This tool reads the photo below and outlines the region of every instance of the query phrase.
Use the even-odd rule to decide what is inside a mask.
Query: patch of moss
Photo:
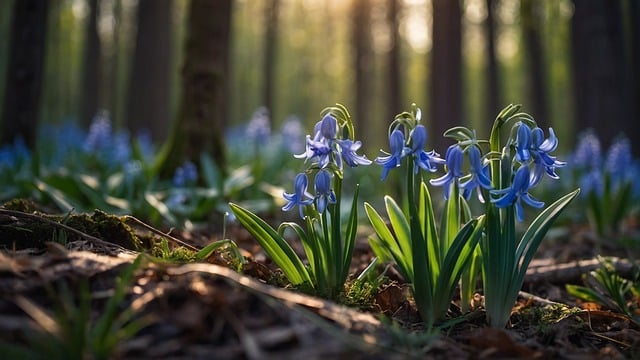
[[[68,214],[64,216],[34,213],[32,208],[28,202],[16,200],[8,203],[3,207],[8,210],[17,211],[27,214],[23,216],[12,216],[11,221],[6,221],[0,225],[0,247],[7,249],[24,249],[28,248],[43,249],[47,246],[44,244],[63,234],[67,241],[73,241],[81,239],[81,235],[75,232],[64,229],[54,223],[64,224],[80,232],[123,247],[132,250],[138,250],[142,248],[142,242],[130,227],[124,223],[120,217],[97,210],[91,215],[87,214]]]

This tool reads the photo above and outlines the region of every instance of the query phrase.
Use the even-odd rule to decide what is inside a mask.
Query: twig
[[[147,230],[160,236],[165,237],[174,242],[178,244],[196,252],[201,251],[198,248],[183,241],[176,238],[153,227],[130,215],[125,215],[124,217],[125,221],[132,221],[139,225],[143,227]]]
[[[581,275],[597,269],[601,266],[601,262],[597,259],[590,259],[588,260],[580,260],[567,263],[546,265],[537,267],[531,266],[526,272],[525,282],[530,283],[550,282],[557,283],[567,283],[572,281],[579,280]],[[633,269],[633,264],[629,261],[625,259],[615,258],[610,258],[616,272],[623,276],[630,275]]]
[[[77,234],[82,237],[87,239],[97,244],[102,245],[108,247],[117,247],[125,251],[127,250],[114,243],[109,242],[93,236],[76,229],[65,224],[60,223],[46,218],[37,214],[33,214],[17,211],[4,209],[0,209],[0,214],[4,214],[10,216],[21,218],[25,218],[32,219],[44,222],[49,224],[53,226],[56,226]]]

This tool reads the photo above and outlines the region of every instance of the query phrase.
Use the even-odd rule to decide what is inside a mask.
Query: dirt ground
[[[58,348],[52,355],[50,343],[69,344],[74,336],[90,337],[111,313],[117,319],[109,324],[107,334],[116,340],[108,358],[323,359],[395,359],[418,358],[450,359],[505,358],[594,359],[640,358],[640,327],[628,318],[592,303],[579,303],[565,292],[564,283],[582,284],[580,276],[598,267],[597,255],[612,255],[617,270],[627,275],[632,271],[629,256],[594,239],[585,229],[567,228],[556,230],[545,241],[530,268],[507,330],[487,327],[482,306],[467,314],[460,314],[456,298],[451,307],[452,321],[442,324],[439,330],[428,332],[423,328],[404,281],[389,267],[384,283],[374,292],[370,303],[349,307],[277,286],[278,272],[247,232],[237,226],[227,229],[227,237],[236,241],[247,261],[241,273],[231,268],[227,251],[216,252],[204,262],[175,263],[142,256],[128,280],[124,275],[140,253],[121,246],[121,240],[76,234],[64,245],[51,242],[23,246],[8,237],[7,228],[25,227],[38,219],[0,214],[0,236],[6,249],[0,253],[0,347],[6,355],[25,348],[42,358],[65,358]],[[197,233],[173,233],[174,237],[199,249],[219,236],[212,231]],[[372,259],[363,235],[354,254],[353,273],[358,274]],[[130,323],[137,329],[128,336],[121,333]],[[116,307],[109,307],[110,298],[118,299],[120,290],[122,296]],[[139,235],[154,236],[143,229],[135,229]]]

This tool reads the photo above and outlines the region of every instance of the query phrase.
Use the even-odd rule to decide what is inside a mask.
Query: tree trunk
[[[431,53],[431,76],[430,87],[431,107],[428,121],[431,131],[430,139],[433,139],[433,143],[438,152],[444,152],[451,141],[442,137],[443,133],[451,127],[462,124],[463,116],[462,81],[461,27],[461,11],[459,1],[455,0],[433,0],[433,43]]]
[[[353,115],[356,129],[360,132],[362,140],[366,141],[371,133],[366,130],[371,128],[370,124],[371,114],[371,105],[370,101],[373,91],[372,75],[373,65],[373,53],[371,36],[370,19],[371,7],[370,0],[354,0],[352,10],[352,39],[353,43],[354,63],[353,67],[355,87],[355,110]]]
[[[84,58],[82,83],[82,98],[80,106],[80,121],[87,129],[99,109],[99,104],[100,82],[102,63],[100,40],[98,30],[99,5],[98,0],[88,0],[89,12],[84,50]]]
[[[142,130],[149,131],[154,141],[162,142],[167,138],[170,121],[170,84],[171,14],[172,0],[139,0],[137,15],[137,31],[133,64],[131,71],[127,109],[127,119],[126,123],[132,135]]]
[[[500,104],[500,93],[499,76],[498,63],[496,53],[496,34],[495,11],[495,0],[486,0],[487,14],[486,22],[487,36],[487,81],[486,108],[487,118],[486,123],[489,129],[492,125],[498,113],[507,104]]]
[[[638,143],[637,120],[633,120],[629,74],[624,46],[621,6],[620,1],[604,0],[580,0],[574,2],[575,9],[572,21],[572,47],[576,109],[576,123],[579,129],[593,128],[602,141],[606,148],[619,133],[625,133],[633,143]]]
[[[399,15],[402,4],[396,0],[388,0],[388,6],[387,19],[389,27],[391,42],[387,59],[387,80],[386,93],[388,105],[387,116],[385,120],[385,124],[390,123],[398,113],[407,108],[409,104],[402,104],[401,67],[401,46],[399,32]]]
[[[187,23],[184,63],[182,70],[182,91],[177,119],[164,151],[161,172],[162,176],[171,176],[176,167],[181,165],[186,159],[196,163],[203,152],[211,155],[222,174],[226,172],[225,148],[223,140],[228,99],[229,56],[230,50],[231,0],[192,0],[190,4]]]
[[[546,132],[550,124],[549,118],[548,103],[546,93],[546,74],[543,53],[544,49],[542,45],[541,32],[541,13],[544,5],[536,0],[521,0],[521,21],[523,34],[524,52],[524,56],[528,77],[530,106],[525,110],[533,115],[538,125]]]
[[[14,8],[6,83],[3,106],[2,131],[2,143],[11,143],[17,138],[22,138],[29,149],[35,148],[42,85],[44,69],[46,28],[47,28],[47,14],[49,2],[40,0],[20,0],[14,2]]]
[[[277,63],[277,49],[279,14],[279,6],[280,0],[268,0],[265,4],[265,31],[263,72],[264,76],[263,91],[262,97],[264,105],[271,115],[271,120],[274,121],[274,101],[275,97],[274,94],[276,89],[275,84],[275,79]]]

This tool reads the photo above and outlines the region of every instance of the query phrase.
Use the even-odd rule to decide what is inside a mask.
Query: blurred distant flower
[[[155,148],[152,139],[151,134],[147,129],[138,133],[136,137],[137,144],[139,148],[143,160],[149,162],[154,159],[155,153]]]
[[[131,149],[129,134],[125,132],[114,134],[113,139],[112,148],[107,151],[107,153],[111,153],[106,160],[109,166],[123,166],[130,160],[132,152]]]
[[[593,131],[587,131],[580,136],[577,144],[572,163],[576,167],[582,169],[590,169],[599,167],[602,159],[602,155],[601,144],[598,138]]]
[[[598,197],[602,197],[604,190],[604,179],[602,173],[599,169],[592,169],[581,177],[580,182],[580,187],[582,191],[586,194],[594,193]]]
[[[293,116],[289,116],[285,121],[281,129],[282,141],[283,145],[289,153],[297,154],[303,151],[305,147],[304,138],[304,131],[303,126],[299,118]]]
[[[620,184],[629,181],[632,175],[633,158],[631,148],[631,144],[628,139],[621,137],[614,141],[612,145],[609,148],[605,162],[605,169],[608,173],[611,179],[613,187],[617,187]]]
[[[271,133],[269,110],[264,107],[259,107],[253,114],[247,126],[246,131],[246,135],[249,140],[261,145],[264,145],[269,142]]]
[[[13,144],[4,145],[4,146],[0,148],[0,169],[4,168],[14,170],[21,164],[25,161],[29,160],[31,156],[31,153],[22,139],[18,137]]]
[[[183,165],[175,169],[173,180],[173,185],[177,187],[182,187],[195,185],[197,181],[198,175],[197,168],[192,162],[187,160]]]
[[[85,141],[83,147],[86,152],[94,153],[110,146],[112,138],[112,130],[111,123],[108,112],[102,111],[95,116],[90,127],[89,132]]]

